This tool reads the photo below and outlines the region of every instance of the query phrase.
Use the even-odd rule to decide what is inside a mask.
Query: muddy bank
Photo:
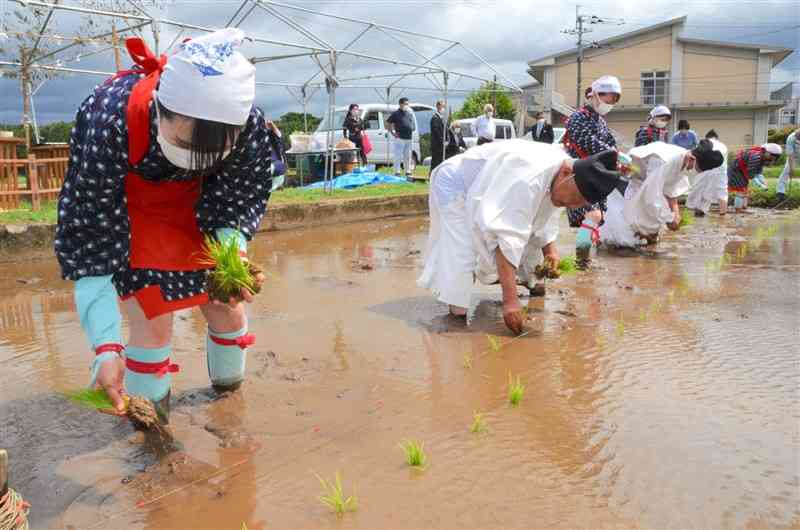
[[[72,305],[71,283],[60,281],[53,259],[0,265],[0,443],[11,452],[12,484],[32,502],[32,529],[181,529],[300,528],[670,528],[759,529],[800,527],[797,423],[800,419],[797,358],[800,266],[800,217],[759,211],[751,215],[701,218],[679,234],[667,234],[654,253],[601,253],[592,270],[550,282],[544,299],[528,300],[531,333],[513,341],[503,327],[499,287],[479,287],[474,294],[469,323],[448,317],[446,308],[417,286],[427,228],[426,219],[412,218],[259,234],[250,252],[272,275],[248,313],[257,344],[249,351],[246,384],[239,393],[219,398],[210,391],[204,356],[205,324],[198,310],[175,315],[173,360],[182,366],[174,380],[171,428],[180,447],[166,458],[155,458],[128,424],[68,406],[58,393],[85,384],[91,357]],[[359,510],[339,520],[318,501],[321,490],[315,472],[330,480],[339,471],[347,494],[357,491]],[[424,442],[429,464],[423,472],[408,470],[397,444],[410,438]],[[508,376],[519,377],[527,389],[518,407],[508,406]],[[565,256],[575,243],[565,223],[558,247]],[[474,412],[481,413],[487,429],[479,436],[470,432]]]
[[[303,204],[284,204],[270,205],[258,231],[273,231],[332,225],[396,217],[423,215],[428,211],[428,194],[411,194],[384,198],[369,198],[334,200]],[[32,224],[28,225],[0,225],[0,253],[7,259],[20,249],[52,247],[56,226],[52,224]]]

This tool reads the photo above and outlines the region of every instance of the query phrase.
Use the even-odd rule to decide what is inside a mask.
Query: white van
[[[367,155],[368,163],[379,165],[393,165],[393,138],[386,128],[385,124],[390,115],[398,109],[398,105],[376,104],[359,104],[362,119],[364,123],[364,130],[368,136],[373,150]],[[414,130],[412,140],[412,167],[409,172],[413,173],[415,166],[421,162],[420,131],[416,113],[421,112],[431,112],[436,111],[432,106],[410,103],[410,107],[414,116]],[[347,114],[348,107],[339,107],[335,109],[334,120],[334,145],[343,138],[343,124]],[[327,114],[314,133],[313,140],[316,148],[323,149],[327,147],[327,133],[329,127]],[[426,123],[423,128],[427,130],[428,127]]]
[[[477,118],[466,118],[453,121],[455,126],[460,127],[460,131],[465,143],[468,148],[476,146],[478,139],[472,127]],[[516,138],[515,128],[513,122],[509,120],[495,118],[496,132],[495,140],[503,140]]]

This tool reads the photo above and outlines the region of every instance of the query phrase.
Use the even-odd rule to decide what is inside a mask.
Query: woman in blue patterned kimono
[[[610,112],[621,97],[621,86],[619,80],[612,76],[602,76],[592,83],[591,90],[587,90],[586,95],[588,102],[570,116],[566,125],[566,131],[562,139],[565,148],[571,157],[582,159],[607,150],[617,150],[616,140],[603,117]],[[576,254],[580,266],[585,267],[589,265],[591,248],[599,242],[599,227],[602,223],[603,213],[606,208],[605,199],[597,203],[585,207],[567,210],[570,226],[579,228],[576,238]]]
[[[76,282],[75,300],[80,319],[95,355],[91,370],[91,386],[105,389],[120,414],[124,411],[123,394],[149,397],[166,417],[172,376],[179,368],[170,361],[173,311],[198,305],[208,322],[207,356],[209,376],[216,389],[235,389],[243,381],[247,346],[255,340],[248,332],[244,304],[211,302],[206,292],[207,266],[200,262],[203,243],[207,235],[222,241],[236,240],[243,256],[264,215],[274,175],[278,131],[253,104],[255,93],[255,68],[236,48],[243,42],[242,31],[227,29],[184,42],[179,52],[171,57],[153,55],[139,38],[125,42],[137,66],[102,83],[80,106],[70,141],[70,162],[58,205],[58,229],[54,248],[65,278]],[[120,304],[130,320],[130,338],[126,346],[122,343]],[[244,300],[252,301],[250,292],[242,292]]]

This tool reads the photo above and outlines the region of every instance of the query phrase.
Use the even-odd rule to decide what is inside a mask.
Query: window
[[[511,139],[511,130],[510,126],[506,125],[496,125],[496,139]]]
[[[651,72],[643,72],[641,75],[641,104],[646,105],[669,104],[669,72],[665,71],[655,71]]]
[[[369,130],[376,130],[380,129],[379,117],[379,113],[376,111],[369,111],[364,118],[363,123],[364,121],[364,129]]]
[[[781,122],[780,125],[793,125],[798,122],[796,122],[796,112],[794,109],[782,110]]]

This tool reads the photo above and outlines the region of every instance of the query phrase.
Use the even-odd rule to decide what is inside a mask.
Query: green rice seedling
[[[97,410],[113,409],[114,405],[104,389],[83,389],[81,390],[68,392],[64,394],[67,399],[80,406],[86,408]]]
[[[568,256],[562,259],[561,259],[558,265],[558,270],[563,274],[572,274],[576,273],[578,269],[577,265],[577,261],[575,256]]]
[[[486,431],[486,426],[483,420],[483,415],[476,411],[473,414],[473,421],[470,427],[470,432],[474,434],[478,434],[482,433]]]
[[[682,228],[694,224],[694,220],[693,216],[688,209],[682,208],[680,211],[680,218],[679,227]]]
[[[472,355],[468,354],[465,354],[463,358],[463,367],[466,369],[472,369],[473,365],[473,359]]]
[[[405,441],[399,444],[400,448],[405,452],[407,464],[412,467],[424,469],[427,461],[427,457],[424,451],[424,444],[416,441],[411,440],[409,441]]]
[[[316,474],[315,474],[323,488],[323,493],[319,498],[322,503],[333,511],[338,517],[342,517],[346,512],[356,511],[358,506],[357,497],[355,493],[348,497],[344,493],[341,481],[340,473],[336,472],[334,481],[329,481]]]
[[[500,338],[492,335],[487,335],[488,345],[489,343],[489,349],[493,352],[497,352],[501,349],[502,345]]]
[[[208,291],[210,298],[227,303],[232,298],[241,300],[241,290],[245,289],[256,295],[259,289],[254,277],[261,272],[259,268],[241,257],[238,243],[233,237],[223,242],[210,237],[206,237],[203,253],[200,263],[212,267],[208,274]]]
[[[516,406],[520,403],[525,391],[525,386],[521,383],[521,379],[518,375],[515,382],[510,372],[509,374],[508,396],[509,402],[512,406]]]
[[[639,313],[640,321],[644,322],[645,321],[646,321],[648,317],[647,312],[644,308],[641,308]]]
[[[623,320],[620,320],[616,322],[616,332],[618,337],[620,337],[624,336],[625,330],[625,325]]]

